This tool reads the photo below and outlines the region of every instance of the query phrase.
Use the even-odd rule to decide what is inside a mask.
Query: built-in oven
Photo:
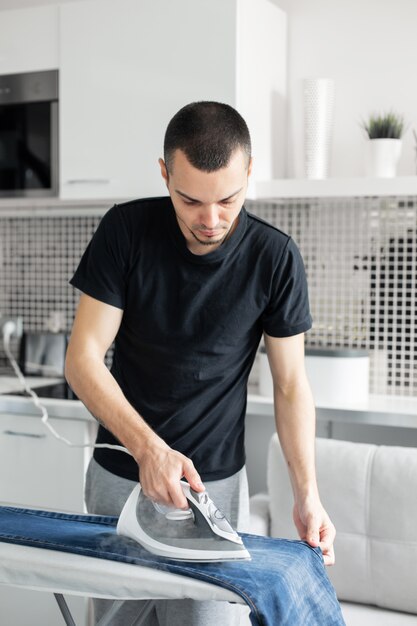
[[[58,196],[58,70],[50,70],[18,74],[0,75],[0,197],[24,196]]]

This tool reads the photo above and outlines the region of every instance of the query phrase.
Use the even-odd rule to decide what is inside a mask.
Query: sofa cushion
[[[417,521],[417,450],[413,448],[380,446],[326,439],[316,439],[316,458],[317,476],[322,502],[338,530],[335,543],[336,565],[327,569],[340,599],[371,604],[390,609],[417,613],[417,533],[415,529]],[[293,496],[285,462],[277,436],[273,435],[269,448],[267,482],[270,499],[270,514],[271,536],[298,538],[292,519]]]

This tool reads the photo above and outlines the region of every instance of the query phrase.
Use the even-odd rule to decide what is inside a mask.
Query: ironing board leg
[[[57,602],[64,619],[67,626],[76,626],[76,625],[73,619],[70,611],[63,595],[58,593],[54,593],[55,598]]]
[[[115,617],[126,601],[124,600],[115,600],[108,611],[105,613],[96,625],[97,626],[108,626],[111,624],[111,620]],[[76,626],[76,625],[63,595],[55,592],[54,595],[65,622],[67,626]],[[141,611],[136,615],[135,626],[140,626],[147,617],[152,609],[154,604],[153,600],[147,600],[144,604]]]
[[[154,603],[152,600],[148,600],[144,605],[141,612],[139,613],[137,617],[137,621],[135,622],[135,626],[140,626],[143,622],[148,616],[152,609],[154,605]]]
[[[96,625],[97,626],[108,626],[111,624],[111,620],[116,617],[118,612],[126,602],[130,602],[130,600],[115,600],[110,608],[102,617]],[[153,600],[148,600],[143,606],[141,611],[135,616],[134,626],[140,626],[147,617],[152,609],[154,604]]]

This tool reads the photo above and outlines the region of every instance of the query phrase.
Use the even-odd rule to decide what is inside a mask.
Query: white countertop
[[[370,395],[366,402],[344,404],[316,407],[317,419],[321,421],[329,421],[381,425],[406,428],[417,428],[417,397],[390,396],[384,395]],[[13,413],[39,415],[39,410],[28,397],[16,396],[12,393],[21,389],[20,383],[16,377],[10,376],[0,376],[0,394],[5,394],[0,397],[0,413]],[[41,403],[46,406],[51,415],[57,417],[90,420],[94,419],[81,401],[46,398],[41,398]],[[249,416],[257,416],[274,417],[273,398],[250,393],[248,393],[247,412]],[[63,378],[28,377],[36,392],[36,387],[60,381]]]
[[[0,376],[0,393],[7,393],[11,392],[20,391],[23,389],[21,384],[19,380],[16,376]],[[29,384],[29,386],[34,388],[50,384],[53,384],[62,380],[60,377],[50,378],[31,376],[27,376],[27,380]]]
[[[411,397],[380,395],[370,395],[366,402],[347,403],[329,406],[316,406],[317,419],[321,421],[328,421],[386,426],[404,428],[417,428],[417,397]],[[274,412],[273,405],[273,398],[259,395],[248,394],[247,413],[251,415],[273,416]]]
[[[17,392],[23,391],[20,381],[14,376],[0,376],[0,395],[0,413],[6,413],[30,415],[36,417],[40,416],[39,408],[34,405],[32,398],[25,396],[13,395]],[[41,404],[45,406],[49,414],[55,418],[90,420],[95,420],[80,400],[69,400],[53,398],[43,398],[39,398]],[[63,378],[59,377],[52,378],[42,377],[26,376],[29,386],[33,388],[36,393],[36,387],[62,382]]]
[[[412,397],[381,395],[374,395],[370,394],[367,401],[335,404],[331,405],[318,405],[317,408],[329,410],[333,410],[368,412],[380,412],[392,414],[405,414],[417,416],[417,397]],[[273,398],[254,394],[248,394],[248,404],[255,406],[264,407],[273,406]]]

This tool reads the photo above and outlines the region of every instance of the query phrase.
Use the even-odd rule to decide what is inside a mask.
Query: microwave
[[[31,196],[58,196],[58,69],[17,74],[0,75],[0,197]]]

